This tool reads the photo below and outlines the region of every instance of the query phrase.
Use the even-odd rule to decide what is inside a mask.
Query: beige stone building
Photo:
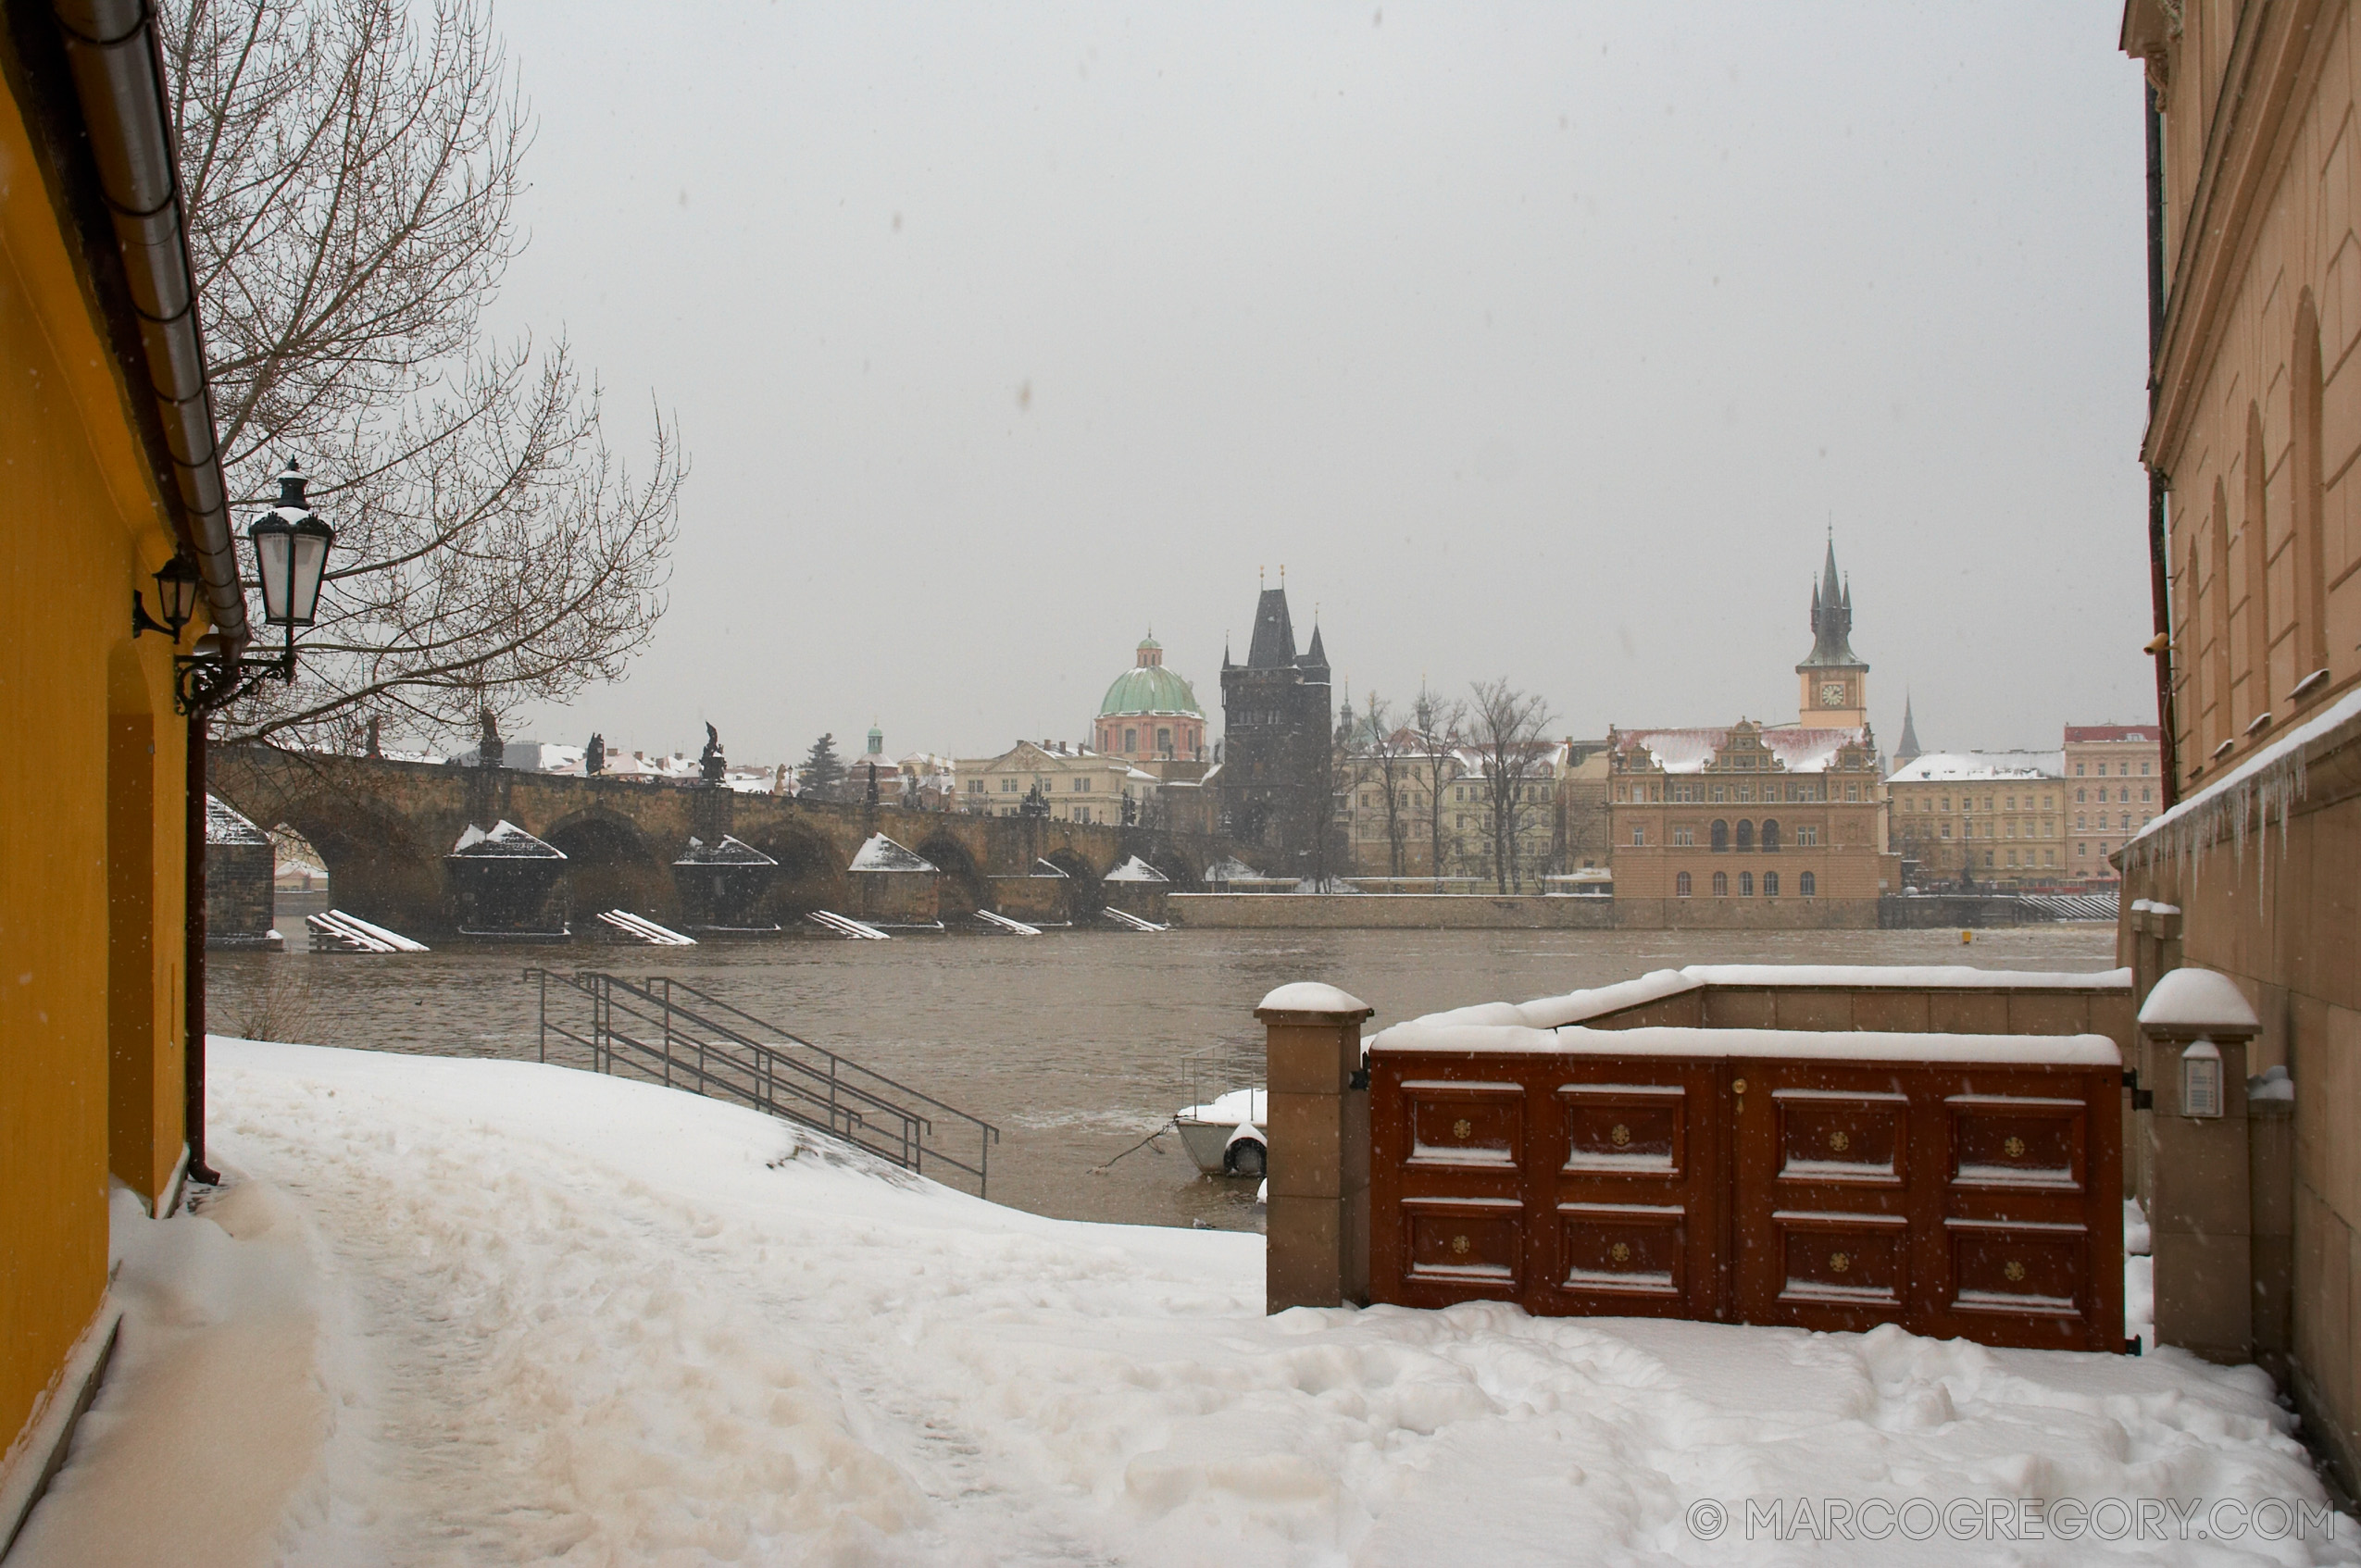
[[[1889,839],[1917,887],[1930,890],[1956,887],[1967,881],[2003,888],[2055,885],[2073,876],[2067,833],[2065,757],[2058,752],[1924,753],[1888,776]]]
[[[2163,790],[2160,736],[2158,726],[2067,726],[2065,734],[2064,765],[2072,803],[2071,867],[2076,877],[2096,883],[2114,883],[2119,878],[2113,856],[2162,810]]]
[[[1127,795],[1137,812],[1151,803],[1158,780],[1118,757],[1109,757],[1051,741],[1022,741],[995,758],[958,759],[955,764],[960,810],[984,815],[1017,815],[1036,791],[1049,819],[1080,823],[1121,824]]]
[[[2171,965],[2200,965],[2231,976],[2261,1021],[2242,1071],[2284,1067],[2292,1077],[2291,1155],[2285,1166],[2224,1162],[2220,1190],[2232,1199],[2201,1226],[2156,1226],[2158,1336],[2231,1360],[2252,1356],[2277,1372],[2350,1487],[2361,1480],[2361,1168],[2349,1129],[2361,1120],[2361,158],[2355,131],[2361,35],[2348,4],[2135,0],[2123,12],[2122,46],[2143,60],[2159,118],[2149,125],[2162,209],[2152,228],[2153,400],[2142,452],[2152,478],[2151,533],[2160,615],[2161,813],[2119,852],[2125,906],[2118,948],[2142,994]],[[2230,1072],[2225,1121],[2254,1116],[2242,1074]]]
[[[1868,728],[1826,729],[1741,723],[1727,728],[1610,731],[1609,826],[1616,899],[1619,906],[1655,906],[1664,926],[1877,926],[1880,895],[1899,890],[1899,858],[1886,852],[1878,753]]]

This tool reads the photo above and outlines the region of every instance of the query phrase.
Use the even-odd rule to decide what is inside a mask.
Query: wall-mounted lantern
[[[140,591],[134,590],[133,639],[148,630],[162,633],[174,642],[194,616],[202,583],[196,566],[185,554],[177,554],[153,575],[157,594],[157,613],[163,617],[160,621],[148,613]]]
[[[2181,1087],[2180,1111],[2183,1116],[2194,1118],[2217,1118],[2223,1115],[2223,1061],[2221,1052],[2211,1039],[2200,1037],[2185,1047],[2180,1055]]]
[[[307,479],[292,459],[279,477],[279,503],[252,525],[248,531],[263,596],[266,624],[285,628],[285,642],[278,656],[229,658],[218,638],[200,639],[194,655],[179,660],[179,708],[183,713],[220,706],[246,691],[259,679],[273,677],[292,683],[296,668],[294,630],[315,625],[334,530],[309,508],[306,495]]]

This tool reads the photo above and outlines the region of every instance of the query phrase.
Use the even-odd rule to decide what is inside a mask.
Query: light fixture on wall
[[[2200,1037],[2185,1047],[2180,1056],[2181,1076],[2180,1114],[2192,1118],[2220,1118],[2223,1114],[2223,1059],[2220,1050],[2211,1039]]]
[[[184,554],[177,554],[153,575],[158,598],[157,606],[160,621],[148,613],[140,591],[134,590],[133,639],[146,631],[157,631],[175,642],[194,615],[202,582],[194,564]]]
[[[285,628],[285,642],[277,656],[229,658],[217,637],[200,639],[194,656],[180,659],[179,705],[183,712],[223,705],[268,677],[292,682],[296,669],[294,630],[315,625],[334,530],[307,505],[307,478],[292,459],[281,473],[279,503],[252,525],[247,534],[254,550],[267,624]]]

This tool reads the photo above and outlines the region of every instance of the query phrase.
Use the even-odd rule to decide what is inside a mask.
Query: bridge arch
[[[768,902],[769,916],[786,925],[813,911],[843,902],[843,878],[850,857],[834,847],[823,834],[794,821],[780,821],[757,826],[750,824],[734,835],[779,864]]]
[[[1101,874],[1073,847],[1061,847],[1049,852],[1043,858],[1065,873],[1069,881],[1068,895],[1071,918],[1077,923],[1096,917],[1105,903]]]
[[[668,866],[632,819],[601,807],[591,807],[559,818],[538,836],[568,856],[567,876],[578,931],[599,912],[618,908],[651,915],[674,914],[677,901]]]
[[[977,909],[993,907],[989,881],[966,846],[948,832],[938,828],[914,847],[917,852],[936,866],[942,875],[939,886],[940,909],[943,918],[971,915]]]
[[[305,795],[281,803],[253,819],[293,832],[311,846],[327,872],[329,895],[335,908],[405,931],[442,920],[443,884],[440,853],[418,841],[408,820],[373,802],[336,791]]]

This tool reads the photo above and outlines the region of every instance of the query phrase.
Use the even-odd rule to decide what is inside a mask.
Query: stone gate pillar
[[[1267,1028],[1268,1183],[1266,1286],[1268,1313],[1296,1306],[1365,1304],[1368,1297],[1369,1149],[1368,1082],[1360,1044],[1361,1026],[1375,1011],[1335,986],[1300,981],[1269,991],[1255,1013]]]
[[[2255,1300],[2254,1233],[2246,1074],[2247,1045],[2260,1027],[2251,1005],[2230,977],[2202,968],[2179,967],[2160,977],[2140,1010],[2139,1082],[2151,1102],[2136,1114],[2148,1187],[2144,1201],[2151,1224],[2156,1340],[2223,1363],[2242,1363],[2254,1354]]]

